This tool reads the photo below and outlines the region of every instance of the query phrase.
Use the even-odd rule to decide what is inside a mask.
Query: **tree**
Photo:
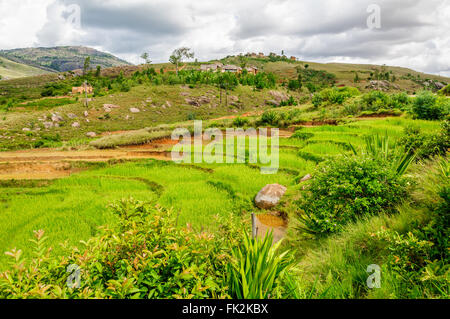
[[[247,65],[248,61],[248,58],[244,56],[239,56],[239,60],[240,66],[243,70]]]
[[[99,65],[97,65],[96,70],[95,76],[98,77],[100,77],[101,73],[101,66]]]
[[[83,75],[86,75],[88,70],[90,69],[90,57],[87,57],[84,62],[83,71]]]
[[[354,83],[359,83],[360,81],[359,77],[358,72],[355,72]]]
[[[149,54],[146,52],[144,52],[141,56],[141,57],[145,62],[145,64],[151,64],[152,61],[149,58]]]
[[[179,63],[181,63],[182,62],[184,58],[189,59],[194,57],[194,52],[191,52],[191,49],[186,47],[182,47],[173,51],[173,52],[169,59],[170,63],[174,64],[176,67],[176,73],[178,76],[178,71]]]

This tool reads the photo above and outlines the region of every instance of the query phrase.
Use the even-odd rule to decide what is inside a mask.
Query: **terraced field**
[[[421,127],[424,132],[437,132],[440,126],[438,122],[415,121],[402,118],[387,118],[351,122],[345,125],[296,128],[308,138],[289,137],[285,134],[280,138],[279,155],[280,168],[277,174],[269,175],[260,174],[259,167],[251,164],[176,164],[155,156],[156,143],[113,150],[94,150],[89,158],[89,151],[70,151],[50,150],[37,150],[22,152],[22,162],[15,152],[16,165],[25,165],[30,156],[42,156],[34,160],[35,165],[62,165],[63,176],[55,175],[53,180],[40,180],[38,175],[32,180],[34,167],[30,167],[28,176],[18,176],[16,180],[5,180],[0,183],[0,251],[6,251],[19,246],[28,256],[31,245],[29,241],[34,230],[44,228],[56,253],[61,254],[68,251],[68,247],[60,247],[58,243],[67,242],[70,246],[78,244],[80,240],[86,240],[96,233],[97,227],[115,221],[107,207],[110,203],[122,198],[132,197],[144,201],[156,201],[164,207],[173,207],[179,212],[178,225],[188,225],[195,229],[216,229],[217,219],[234,217],[248,222],[250,212],[266,213],[253,206],[253,200],[258,191],[267,184],[276,183],[288,186],[287,198],[301,188],[298,179],[313,171],[317,163],[328,157],[339,156],[350,151],[348,143],[356,147],[362,145],[364,136],[374,134],[389,135],[394,140],[402,134],[404,128],[413,122]],[[7,153],[1,153],[0,166],[13,165]],[[163,142],[164,147],[159,146],[159,151],[168,152],[172,145]],[[0,259],[0,267],[6,266],[6,258],[2,255]],[[45,158],[45,153],[51,153],[50,158]]]

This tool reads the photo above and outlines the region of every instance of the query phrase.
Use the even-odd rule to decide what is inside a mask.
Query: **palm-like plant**
[[[273,240],[273,233],[266,234],[264,239],[255,238],[255,239],[250,238],[246,232],[242,246],[232,249],[233,262],[228,267],[228,278],[230,294],[233,298],[242,299],[265,299],[269,298],[277,284],[277,280],[283,272],[287,270],[292,265],[292,261],[287,255],[288,251],[279,254],[280,242],[272,246]]]
[[[400,176],[404,174],[408,168],[411,163],[415,160],[416,154],[411,150],[405,151],[401,148],[396,146],[396,143],[391,143],[388,135],[380,136],[377,133],[376,135],[365,136],[365,145],[361,153],[372,156],[374,158],[381,159],[387,162],[390,162],[394,171]],[[358,155],[359,153],[352,144],[349,143],[351,149],[354,154]]]

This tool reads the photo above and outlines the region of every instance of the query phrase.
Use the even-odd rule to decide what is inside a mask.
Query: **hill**
[[[63,46],[65,47],[33,48],[28,48],[8,50],[4,50],[0,51],[0,55],[8,59],[18,63],[24,64],[45,70],[51,72],[63,72],[83,68],[84,62],[86,57],[90,57],[91,61],[91,67],[95,68],[98,65],[104,68],[127,65],[131,64],[110,54],[90,48],[79,46]]]
[[[39,75],[48,73],[49,72],[38,68],[23,64],[11,61],[5,58],[0,57],[0,79],[4,80]]]

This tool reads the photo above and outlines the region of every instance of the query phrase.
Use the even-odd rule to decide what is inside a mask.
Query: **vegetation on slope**
[[[13,61],[50,71],[57,72],[63,72],[78,69],[83,69],[85,58],[90,57],[92,67],[100,66],[105,68],[124,65],[128,65],[129,63],[110,54],[85,47],[65,46],[63,47],[35,48],[30,48],[7,50],[0,51],[0,56],[2,56]]]

